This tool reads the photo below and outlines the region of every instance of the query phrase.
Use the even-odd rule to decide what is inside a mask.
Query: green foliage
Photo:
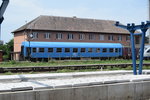
[[[131,63],[131,60],[126,60],[120,59],[116,60],[118,59],[112,60],[112,59],[110,60],[88,60],[82,61],[84,60],[72,61],[64,61],[52,60],[48,62],[28,62],[30,61],[22,62],[11,61],[7,62],[2,62],[0,65],[0,67],[17,67],[32,66],[51,66],[66,65],[79,65],[94,64],[112,64],[127,63]],[[64,69],[61,69],[57,71],[50,72],[46,71],[49,73],[57,73],[72,72],[80,72],[95,71],[103,71],[118,70],[132,70],[132,67],[131,66],[125,67],[127,68],[115,67],[107,66],[107,68],[105,67],[102,69],[94,69],[94,67],[82,69],[80,70],[66,69],[68,68]],[[29,74],[42,73],[40,72],[36,72],[20,73],[15,73],[8,72],[4,73],[5,75],[22,74]],[[143,69],[150,69],[150,66],[143,66]],[[144,60],[144,63],[150,63],[150,60]],[[136,62],[139,63],[139,61]],[[138,70],[138,67],[137,68]]]
[[[7,54],[3,54],[3,60],[6,61],[10,58],[9,57]]]
[[[10,64],[17,64],[17,62],[13,60],[9,61]]]
[[[7,72],[3,74],[7,75],[13,75],[13,73],[9,72]]]
[[[3,60],[6,60],[4,61],[12,59],[11,58],[11,52],[13,52],[13,48],[14,40],[13,39],[11,40],[7,43],[3,45],[0,45],[0,50],[4,51],[3,52]]]
[[[74,70],[64,69],[60,70],[57,70],[57,73],[61,73],[68,72],[74,72]]]

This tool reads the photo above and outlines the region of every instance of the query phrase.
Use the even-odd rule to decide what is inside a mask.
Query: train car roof
[[[73,42],[22,42],[22,45],[25,47],[65,47],[72,48],[70,47],[79,48],[89,48],[87,47],[92,48],[90,47],[95,48],[100,48],[98,47],[105,48],[122,48],[123,47],[122,44],[118,43],[87,43]]]

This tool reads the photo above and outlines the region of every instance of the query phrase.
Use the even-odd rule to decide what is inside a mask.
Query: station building
[[[50,16],[40,16],[22,26],[16,30],[12,32],[14,36],[14,46],[13,59],[16,60],[20,60],[21,46],[22,42],[27,41],[31,41],[50,42],[85,42],[104,43],[120,43],[125,46],[130,46],[130,36],[129,32],[123,29],[119,28],[114,25],[116,21],[108,20],[90,19],[73,17],[68,17]],[[139,37],[136,37],[136,44],[139,44]],[[32,38],[29,36],[32,35]]]

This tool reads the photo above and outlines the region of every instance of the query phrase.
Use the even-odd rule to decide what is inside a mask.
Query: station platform
[[[38,74],[31,74],[13,75],[1,75],[0,78],[0,92],[11,92],[20,91],[37,90],[50,89],[67,88],[81,87],[88,86],[100,85],[111,84],[126,83],[131,82],[129,83],[135,82],[139,82],[150,81],[150,70],[143,70],[143,74],[141,75],[133,75],[133,72],[131,71],[120,70],[118,71],[104,71],[86,72],[82,72],[64,73],[56,73]]]

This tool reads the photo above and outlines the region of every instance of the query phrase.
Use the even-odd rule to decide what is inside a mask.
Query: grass
[[[62,61],[64,60],[60,61],[56,61],[52,60],[53,61],[45,62],[28,62],[30,61],[22,62],[11,61],[7,62],[2,62],[0,65],[0,67],[16,67],[31,66],[51,66],[66,65],[76,65],[91,64],[106,64],[110,63],[108,64],[117,63],[131,63],[131,60],[126,60],[128,61],[124,60],[114,60],[116,61],[112,60],[89,60],[85,61],[87,60],[83,61],[79,61],[81,60],[75,61]]]
[[[128,63],[132,63],[132,60],[114,59],[116,60],[113,59],[109,59],[111,60],[79,60],[73,61],[75,60],[69,61],[70,60],[66,61],[60,60],[61,61],[55,60],[54,60],[47,62],[28,62],[30,61],[18,62],[14,61],[4,62],[0,63],[0,67],[21,67],[36,66],[51,66],[66,65],[78,65],[93,64],[115,64]],[[46,72],[49,73],[57,73],[72,72],[80,72],[95,71],[101,71],[101,69],[92,69],[76,70],[64,69],[62,70],[58,70],[55,72]],[[118,70],[132,70],[132,67],[130,66],[125,68],[121,68],[108,66],[107,68],[103,69],[103,71]],[[4,73],[0,75],[6,75],[21,74],[30,74],[43,73],[41,72],[36,72],[20,73],[16,73],[6,72],[8,73]],[[150,69],[150,66],[143,66],[143,69]],[[144,63],[150,63],[150,60],[144,60]],[[138,60],[137,63],[139,62]]]
[[[132,60],[114,59],[116,60],[112,59],[109,59],[111,60],[84,60],[84,61],[82,60],[78,60],[74,61],[75,60],[69,61],[71,60],[66,61],[60,60],[61,61],[57,60],[53,60],[48,62],[28,62],[30,61],[18,62],[14,61],[4,62],[0,63],[0,67],[21,67],[36,66],[54,66],[69,65],[79,65],[94,64],[113,64],[128,63],[132,63]],[[144,63],[150,63],[150,60],[145,60]],[[137,63],[139,62],[138,60]]]

